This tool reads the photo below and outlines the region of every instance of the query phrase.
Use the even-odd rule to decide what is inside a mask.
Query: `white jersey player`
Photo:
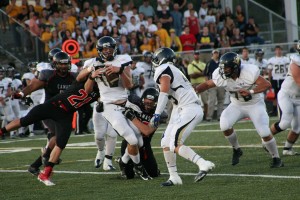
[[[121,165],[128,163],[129,159],[133,160],[135,173],[143,179],[146,180],[152,179],[148,175],[140,161],[139,146],[141,147],[143,143],[142,137],[139,130],[135,129],[131,121],[128,121],[126,117],[121,112],[125,110],[124,107],[128,99],[128,95],[126,89],[132,88],[132,80],[129,67],[132,61],[131,57],[128,55],[116,55],[117,49],[117,42],[111,37],[105,36],[99,39],[96,46],[99,54],[99,58],[96,58],[85,61],[84,66],[95,67],[95,71],[92,72],[90,78],[87,80],[86,85],[92,85],[96,82],[100,91],[101,100],[104,105],[104,110],[102,114],[117,132],[121,136],[128,142],[128,146],[126,152],[119,163]]]
[[[142,62],[137,62],[136,66],[144,69],[144,82],[145,80],[144,89],[140,92],[142,92],[146,89],[150,87],[156,87],[156,82],[155,84],[153,77],[154,79],[154,69],[153,69],[151,61],[152,57],[152,53],[147,51],[143,53],[144,61]]]
[[[259,67],[260,71],[260,75],[267,79],[268,78],[267,74],[269,73],[267,73],[268,61],[262,57],[264,57],[264,51],[261,49],[257,49],[255,52],[255,61],[254,65],[257,65]]]
[[[219,68],[214,71],[212,78],[204,83],[197,86],[196,91],[201,92],[214,87],[224,87],[230,94],[231,102],[226,109],[222,112],[220,120],[220,127],[228,141],[232,145],[233,149],[232,165],[235,165],[239,163],[239,159],[243,153],[238,142],[236,133],[233,127],[235,123],[244,118],[249,117],[252,121],[258,133],[262,139],[264,145],[272,157],[272,163],[270,167],[273,168],[282,167],[283,165],[279,156],[275,139],[272,135],[269,126],[269,118],[265,108],[265,105],[262,93],[271,86],[269,82],[260,75],[259,69],[256,65],[246,64],[242,65],[239,57],[236,53],[228,52],[221,57],[220,60]]]
[[[160,91],[156,108],[155,113],[149,124],[155,127],[158,127],[161,115],[169,100],[173,103],[173,108],[168,125],[161,139],[161,145],[163,149],[164,156],[170,176],[168,180],[160,185],[165,186],[181,185],[182,181],[177,172],[176,159],[176,154],[196,164],[199,168],[199,172],[195,178],[195,182],[201,181],[211,169],[215,167],[213,163],[202,158],[189,147],[184,145],[184,143],[198,123],[202,122],[203,116],[203,111],[198,97],[190,83],[178,68],[174,64],[176,55],[173,50],[169,48],[161,48],[156,50],[153,56],[152,63],[155,69],[154,81],[158,84]]]
[[[129,90],[129,95],[135,95],[139,97],[141,97],[142,93],[141,92],[141,88],[143,88],[145,82],[144,77],[144,72],[145,72],[143,68],[136,66],[136,61],[133,61],[131,65],[131,71],[133,87]]]
[[[283,151],[283,155],[298,155],[292,148],[293,144],[297,141],[300,133],[300,114],[299,116],[300,110],[300,55],[293,55],[290,57],[291,61],[288,71],[287,75],[281,86],[281,88],[278,94],[278,103],[281,114],[280,120],[271,125],[271,130],[274,135],[288,128],[291,128],[287,137]],[[300,43],[298,41],[297,49],[300,53]]]

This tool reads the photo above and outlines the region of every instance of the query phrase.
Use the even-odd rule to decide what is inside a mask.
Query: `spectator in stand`
[[[223,54],[229,50],[230,44],[230,40],[228,36],[227,35],[227,29],[228,28],[224,27],[220,30],[219,35],[217,38],[218,47],[221,48],[222,48],[222,54]]]
[[[193,3],[188,3],[187,5],[187,9],[188,10],[184,11],[184,20],[183,18],[184,25],[186,23],[186,19],[191,16],[191,10],[195,9],[193,7]],[[197,12],[194,12],[194,16],[197,17],[198,17],[198,16]]]
[[[79,28],[76,28],[75,33],[76,34],[72,37],[78,42],[79,46],[79,53],[81,54],[83,52],[85,44],[87,43],[86,39],[83,35],[81,28],[77,27]]]
[[[98,30],[98,29],[100,25],[99,20],[98,22],[98,17],[93,17],[92,21],[93,27],[93,29]]]
[[[157,0],[157,8],[156,12],[157,10],[157,15],[161,14],[159,13],[162,12],[164,4],[166,6],[166,10],[169,11],[170,9],[169,8],[170,0]]]
[[[128,34],[128,30],[123,26],[121,21],[122,20],[118,19],[116,21],[116,27],[118,28],[118,32],[121,34],[127,35]]]
[[[143,0],[143,4],[139,6],[139,13],[144,13],[144,14],[146,18],[149,17],[155,17],[155,13],[156,15],[155,11],[151,5],[149,5],[149,0]]]
[[[33,34],[35,36],[39,37],[41,32],[40,33],[39,22],[38,17],[38,13],[30,13],[29,30],[30,28],[31,34]]]
[[[128,22],[126,27],[128,31],[128,33],[132,32],[133,31],[138,31],[140,27],[140,25],[141,24],[137,23],[135,16],[131,16],[130,21],[131,22]]]
[[[207,0],[202,0],[201,5],[200,7],[198,16],[204,15],[204,18],[207,14],[208,10],[208,4]]]
[[[62,39],[62,44],[67,40],[73,39],[72,36],[72,32],[71,31],[67,29],[65,33],[65,35]]]
[[[129,42],[130,46],[130,50],[129,54],[132,55],[137,55],[142,52],[139,51],[139,45],[138,47],[137,40],[133,38],[131,39],[130,40],[130,44]]]
[[[205,25],[209,27],[209,32],[215,35],[216,33],[216,17],[213,13],[213,10],[212,9],[208,9],[207,15],[205,17],[204,22],[205,20]]]
[[[44,7],[42,5],[41,7],[40,0],[35,0],[34,11],[39,13],[40,17],[42,13]]]
[[[164,41],[162,41],[160,37],[159,36],[159,35],[154,34],[153,38],[154,36],[154,38],[152,46],[152,51],[154,52],[158,49],[164,47],[166,47],[166,43],[165,45]]]
[[[110,26],[107,25],[107,20],[105,19],[103,19],[98,28],[99,29],[90,28],[90,23],[88,24],[89,28],[89,30],[96,30],[95,32],[97,36],[101,36],[104,29],[108,29],[109,33],[111,31]]]
[[[161,12],[158,12],[157,15],[158,21],[159,21],[162,23],[162,27],[168,31],[170,30],[173,20],[173,19],[170,14],[171,13],[167,10],[167,6],[168,5],[164,4],[163,3]]]
[[[152,47],[149,42],[149,38],[148,37],[144,37],[143,40],[142,46],[141,44],[139,48],[140,50],[140,52],[145,52],[146,51],[151,52],[152,51]]]
[[[120,40],[120,36],[121,34],[119,32],[119,28],[118,30],[117,26],[113,26],[110,34],[112,38],[113,38],[118,42]]]
[[[253,43],[264,44],[264,40],[259,36],[258,35],[259,31],[259,27],[255,22],[253,17],[251,15],[248,20],[248,22],[245,27],[245,39],[246,45],[249,45]]]
[[[141,42],[139,39],[139,38],[136,31],[131,32],[128,36],[128,40],[129,42],[131,38],[132,39],[136,40],[137,44],[140,44]]]
[[[146,23],[146,19],[144,13],[140,13],[138,14],[139,20],[138,18],[138,23],[140,23],[140,25],[146,25],[147,21]]]
[[[75,27],[75,25],[72,20],[69,19],[69,16],[67,12],[64,12],[63,15],[63,19],[58,25],[59,29],[63,28],[62,27],[62,23],[65,23],[67,27],[67,29],[68,29],[72,32],[74,31]]]
[[[92,50],[95,46],[96,48],[96,45],[98,38],[93,30],[92,29],[89,33],[88,37],[86,38],[87,44],[89,44]],[[108,31],[106,28],[107,32],[108,32]]]
[[[190,17],[186,18],[186,25],[189,26],[190,32],[190,34],[193,34],[196,38],[199,37],[200,31],[200,26],[198,18],[194,16],[195,10],[191,10],[190,13],[191,14]]]
[[[241,6],[239,5],[236,6],[235,18],[237,23],[237,27],[239,28],[241,32],[244,32],[245,30],[246,20],[245,15],[243,11]]]
[[[200,49],[213,49],[214,45],[214,40],[213,36],[209,33],[209,30],[207,26],[205,26],[204,28],[203,26],[203,31],[199,36],[197,39],[197,45],[199,48]]]
[[[298,53],[298,49],[297,51],[298,47],[297,49],[298,40],[294,40],[293,42],[294,42],[293,46],[289,49],[289,53]]]
[[[57,28],[58,25],[63,19],[61,16],[59,11],[55,10],[52,15],[49,16],[52,16],[52,21],[55,25]],[[83,27],[86,28],[86,27],[87,26]]]
[[[91,47],[88,43],[85,45],[84,51],[82,53],[83,58],[87,58],[98,57],[98,53],[96,48],[95,47]]]
[[[158,30],[154,33],[159,36],[162,42],[164,43],[165,47],[170,47],[170,37],[166,29],[162,27],[162,23],[159,21],[157,22],[157,26]]]
[[[108,12],[107,17],[107,25],[109,28],[110,31],[112,27],[116,25],[114,17],[114,14],[112,12]]]
[[[185,26],[184,29],[184,31],[180,37],[180,39],[182,46],[182,50],[185,51],[194,51],[196,46],[197,41],[194,35],[192,34],[190,34],[190,30],[188,26]],[[183,54],[184,58],[182,59],[186,59],[191,60],[193,59],[191,55],[189,54]]]
[[[225,26],[227,30],[227,34],[230,38],[233,34],[233,29],[235,28],[235,24],[233,19],[228,16],[226,17],[224,23],[225,21],[224,28]]]
[[[148,33],[144,24],[141,24],[140,28],[137,32],[136,35],[137,33],[137,37],[139,41],[137,42],[139,42],[138,45],[141,45],[144,37],[147,37]]]
[[[49,47],[49,42],[52,36],[52,34],[50,30],[50,26],[49,25],[45,25],[45,30],[41,35],[40,39],[42,40],[40,41],[43,41],[45,45],[44,50],[45,53],[48,54],[50,50]]]
[[[98,30],[93,28],[93,22],[92,21],[88,21],[88,27],[85,31],[84,29],[83,35],[86,39],[87,38],[90,32],[90,31],[94,31],[97,37],[98,37],[100,32],[99,33],[100,28],[100,26]],[[101,31],[102,33],[102,29],[103,29],[102,27]]]
[[[215,16],[216,21],[219,22],[219,18],[222,12],[222,8],[221,4],[219,0],[212,0],[214,1],[207,6],[210,8],[208,9],[212,11],[212,15]]]
[[[219,122],[221,114],[224,108],[225,93],[225,89],[222,87],[216,87],[214,88],[210,88],[208,91],[208,107],[206,121],[211,121],[213,118],[214,113],[216,104],[217,104],[217,119]],[[211,80],[213,72],[218,68],[219,64],[219,51],[215,49],[215,50],[212,51],[212,55],[211,60],[207,63],[204,72],[205,77],[206,75],[206,80]]]
[[[127,18],[125,19],[129,19],[132,18],[130,17],[134,15],[133,14],[132,10],[129,9],[129,5],[128,4],[124,4],[123,7],[123,11],[122,15],[123,15]]]
[[[181,35],[183,22],[182,23],[183,16],[181,12],[179,10],[179,5],[178,3],[174,3],[173,8],[173,9],[170,13],[170,14],[173,19],[172,24],[172,28],[175,29],[175,32],[177,36],[180,36]]]
[[[232,19],[234,19],[234,15],[233,15],[231,10],[230,7],[225,7],[225,12],[221,14],[220,19],[219,17],[219,21],[217,25],[218,27],[217,29],[219,30],[225,26],[225,19],[228,17]]]
[[[120,40],[120,44],[119,42],[118,48],[120,52],[120,54],[129,54],[131,50],[130,44],[127,42],[127,36],[125,35],[121,35]]]
[[[92,17],[94,18],[100,16],[100,13],[99,6],[95,4],[94,6],[93,4],[92,13]]]
[[[233,29],[233,34],[231,38],[230,39],[230,46],[234,47],[239,46],[244,46],[245,44],[244,38],[240,33],[240,29],[236,27],[236,28]]]
[[[149,33],[152,34],[158,30],[157,25],[153,23],[153,17],[147,17],[147,19],[146,28]]]
[[[242,56],[240,57],[241,59],[241,64],[255,64],[255,59],[251,58],[249,58],[249,49],[247,47],[243,47],[242,50]]]
[[[58,33],[59,32],[55,29],[51,31],[52,34],[50,39],[49,42],[49,46],[50,50],[55,48],[59,48],[61,49],[62,44],[62,40],[63,39],[59,38]]]
[[[182,50],[182,46],[181,42],[179,38],[176,34],[175,31],[175,29],[170,29],[170,48],[175,52],[181,52]]]
[[[20,38],[22,42],[19,45],[21,44],[21,48],[22,46],[23,48],[26,53],[27,45],[28,47],[27,43],[29,39],[25,29],[23,29],[27,27],[26,26],[25,21],[29,20],[29,13],[27,8],[22,8],[22,12],[17,15],[16,19],[20,24],[21,25],[16,27],[16,31],[20,34]]]
[[[185,6],[186,6],[187,2],[187,0],[173,0],[172,3],[173,1],[173,5],[178,4],[179,8],[179,12],[182,14],[183,14]]]

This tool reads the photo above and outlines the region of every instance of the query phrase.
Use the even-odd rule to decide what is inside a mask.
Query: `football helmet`
[[[258,57],[263,57],[264,56],[264,52],[263,49],[256,49],[255,52],[255,56]]]
[[[225,79],[231,78],[234,74],[238,76],[239,78],[240,72],[241,61],[238,54],[233,52],[227,52],[229,53],[225,53],[220,59],[219,66],[219,72],[222,78]],[[225,69],[226,68],[228,69]]]
[[[176,59],[176,56],[173,50],[169,48],[165,47],[161,48],[160,48],[155,51],[152,58],[152,64],[156,67],[160,66],[160,65],[168,62],[175,63]]]
[[[146,89],[143,93],[141,97],[142,104],[144,105],[145,110],[146,110],[150,111],[155,109],[156,105],[158,100],[159,94],[158,90],[153,87],[150,87]]]
[[[55,48],[51,50],[50,50],[48,54],[48,60],[51,65],[52,65],[53,61],[53,58],[56,53],[61,52],[63,51],[59,48]]]
[[[62,75],[64,75],[68,73],[68,72],[71,68],[71,57],[66,53],[62,51],[57,53],[56,53],[53,58],[53,66],[56,71]]]
[[[6,71],[4,67],[2,66],[0,66],[0,79],[3,79],[5,77]]]
[[[31,71],[35,71],[37,67],[38,62],[29,62],[27,65],[28,69]]]
[[[14,77],[15,73],[15,68],[12,66],[8,66],[6,70],[6,76],[12,78]]]
[[[97,41],[96,48],[100,58],[105,61],[112,61],[116,55],[117,53],[117,42],[112,37],[108,36],[104,36]],[[107,49],[107,50],[105,49],[106,47]]]

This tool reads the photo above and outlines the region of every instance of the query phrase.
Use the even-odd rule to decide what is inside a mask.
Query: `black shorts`
[[[50,119],[54,121],[54,126],[56,138],[56,143],[59,148],[64,149],[67,143],[70,136],[72,130],[72,126],[73,112],[68,112],[61,108],[54,105],[50,102],[47,103],[41,104],[34,107],[33,107],[25,117],[20,118],[20,122],[22,127],[25,127],[37,121],[43,120]]]

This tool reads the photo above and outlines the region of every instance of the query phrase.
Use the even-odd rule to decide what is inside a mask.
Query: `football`
[[[117,73],[113,73],[109,75],[105,72],[105,76],[107,80],[107,83],[108,81],[110,87],[116,87],[118,86],[119,78],[119,74]]]

